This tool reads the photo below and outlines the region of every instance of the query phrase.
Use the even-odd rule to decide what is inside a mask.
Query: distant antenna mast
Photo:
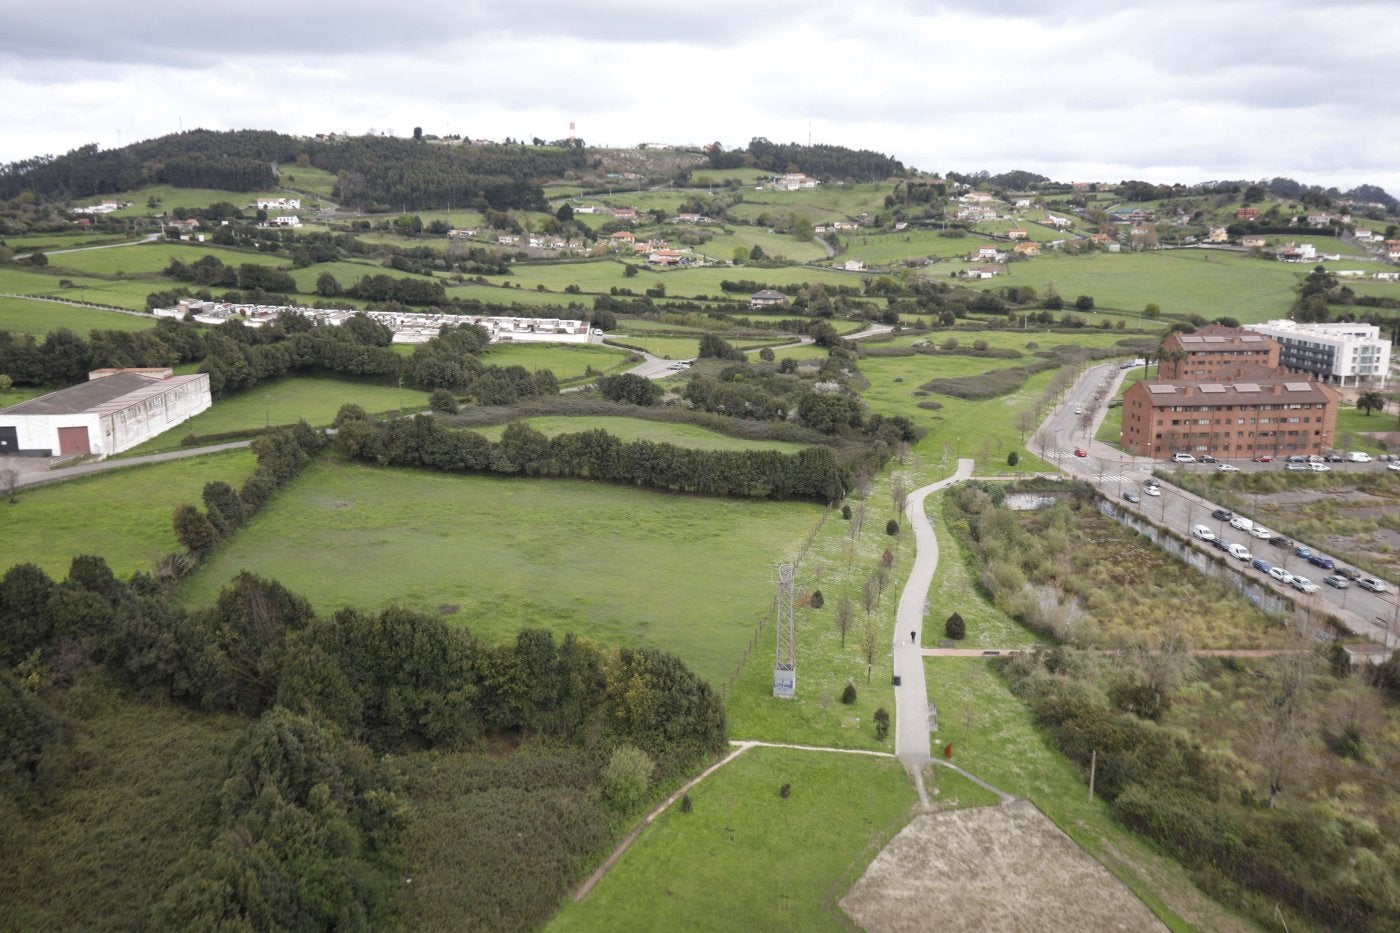
[[[795,566],[781,563],[778,568],[777,618],[776,633],[776,653],[773,680],[773,696],[779,698],[791,698],[795,696],[795,627],[794,594]]]
[[[576,128],[575,123],[571,121],[569,124],[569,141],[572,142],[576,137]]]
[[[808,147],[810,148],[812,144],[811,123],[809,119],[808,132]]]

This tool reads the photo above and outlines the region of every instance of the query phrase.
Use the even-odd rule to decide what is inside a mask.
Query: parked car
[[[1143,488],[1143,493],[1152,497],[1160,497],[1161,495],[1160,487],[1156,485],[1145,485]]]
[[[1207,454],[1198,459],[1203,463],[1215,463],[1219,462],[1215,456]]]
[[[1345,462],[1345,456],[1337,452],[1333,452],[1325,455],[1325,459],[1327,462],[1334,463]]]
[[[1285,464],[1285,470],[1296,472],[1310,472],[1310,466],[1305,463],[1297,463],[1292,462]]]
[[[1221,463],[1218,468],[1219,472],[1231,473],[1232,472],[1240,472],[1240,468],[1228,463]]]
[[[1313,554],[1308,558],[1309,562],[1318,567],[1325,570],[1335,570],[1335,563],[1331,558],[1318,554]]]
[[[1280,535],[1276,535],[1269,539],[1269,543],[1274,546],[1283,548],[1292,547],[1294,543],[1292,539],[1286,536]]]
[[[1357,582],[1360,587],[1376,593],[1384,593],[1388,592],[1388,588],[1385,582],[1372,577],[1363,577]]]
[[[1265,527],[1257,524],[1248,531],[1253,536],[1262,540],[1268,541],[1274,536],[1273,532]]]
[[[1400,462],[1391,462],[1386,465],[1388,470],[1396,472],[1400,472]]]
[[[1308,463],[1308,458],[1304,455],[1290,455],[1286,458],[1288,463]]]
[[[1369,463],[1372,459],[1369,454],[1363,451],[1350,451],[1347,455],[1347,461],[1354,463]]]
[[[1073,452],[1075,457],[1087,457],[1087,451],[1082,448],[1075,448]]]
[[[1294,575],[1290,583],[1293,587],[1305,593],[1314,593],[1318,591],[1319,587],[1306,577]]]
[[[1335,574],[1324,576],[1322,582],[1337,589],[1346,589],[1350,587],[1350,582],[1345,577]]]
[[[1262,559],[1256,558],[1252,560],[1252,568],[1266,574],[1270,573],[1272,569],[1272,565]]]
[[[1295,556],[1306,560],[1312,558],[1312,552],[1310,548],[1302,545],[1297,545],[1294,549]]]
[[[1127,501],[1135,504],[1140,503],[1140,497],[1136,492],[1129,490],[1122,493],[1122,498]]]
[[[1320,462],[1312,462],[1308,465],[1312,472],[1319,473],[1330,472],[1332,467]]]
[[[1219,550],[1224,551],[1228,551],[1231,546],[1231,542],[1224,538],[1216,536],[1210,543]]]
[[[1194,456],[1188,453],[1178,453],[1173,455],[1172,462],[1181,463],[1195,463],[1196,459]]]
[[[1237,559],[1247,562],[1252,560],[1252,554],[1245,545],[1238,543],[1230,543],[1227,549],[1230,554]]]
[[[1276,580],[1285,584],[1291,583],[1292,579],[1292,575],[1280,567],[1275,566],[1269,569],[1268,574]]]
[[[1324,458],[1320,455],[1309,455],[1307,459],[1309,463],[1323,463],[1325,462]]]
[[[1336,573],[1352,581],[1359,581],[1365,575],[1353,568],[1345,567],[1336,567]]]
[[[1233,517],[1233,512],[1227,509],[1217,508],[1212,513],[1212,517],[1218,520],[1229,522]]]
[[[1074,414],[1078,415],[1082,415],[1084,413],[1084,409],[1081,407],[1076,407],[1074,410]]]
[[[1253,521],[1243,516],[1234,515],[1229,521],[1230,526],[1236,529],[1248,532],[1251,532],[1253,528]]]
[[[1201,524],[1197,524],[1192,529],[1192,535],[1200,540],[1209,542],[1214,541],[1216,537],[1209,527]]]
[[[1270,455],[1261,455],[1253,458],[1253,462],[1268,463],[1273,462],[1274,458]]]

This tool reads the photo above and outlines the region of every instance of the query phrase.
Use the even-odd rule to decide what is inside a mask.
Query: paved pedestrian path
[[[896,688],[896,755],[916,770],[929,760],[928,698],[921,645],[925,604],[938,559],[938,547],[931,523],[925,514],[924,503],[929,494],[966,479],[972,475],[974,459],[960,459],[954,475],[938,482],[919,488],[910,494],[906,506],[906,516],[914,535],[915,559],[897,609],[893,651],[895,675],[901,680]]]

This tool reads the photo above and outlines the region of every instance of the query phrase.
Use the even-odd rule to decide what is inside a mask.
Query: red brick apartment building
[[[1160,349],[1159,378],[1175,380],[1222,379],[1240,370],[1241,366],[1260,366],[1272,369],[1279,368],[1281,347],[1273,338],[1253,332],[1211,323],[1190,334],[1173,333],[1163,340]]]
[[[1122,445],[1131,454],[1161,459],[1177,453],[1210,454],[1223,459],[1250,459],[1263,455],[1318,454],[1333,447],[1340,394],[1329,386],[1291,374],[1267,372],[1250,367],[1258,375],[1238,376],[1230,383],[1162,378],[1138,381],[1125,393],[1123,405]]]

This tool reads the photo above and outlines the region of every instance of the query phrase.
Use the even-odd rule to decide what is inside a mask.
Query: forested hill
[[[382,206],[412,210],[444,208],[544,209],[544,198],[539,182],[584,165],[587,153],[580,147],[566,148],[511,146],[467,147],[432,145],[422,141],[384,137],[357,137],[328,141],[302,139],[269,131],[223,131],[191,130],[106,151],[91,144],[57,157],[42,156],[0,166],[0,200],[29,192],[49,198],[85,198],[100,194],[129,191],[151,184],[244,191],[268,190],[276,186],[272,165],[302,159],[316,167],[343,174],[339,198],[364,208]]]
[[[751,140],[747,148],[725,151],[717,143],[710,149],[712,166],[716,168],[752,167],[781,174],[793,170],[826,180],[877,181],[905,172],[903,163],[889,156],[869,150],[857,150],[831,145],[776,144],[759,136]]]

